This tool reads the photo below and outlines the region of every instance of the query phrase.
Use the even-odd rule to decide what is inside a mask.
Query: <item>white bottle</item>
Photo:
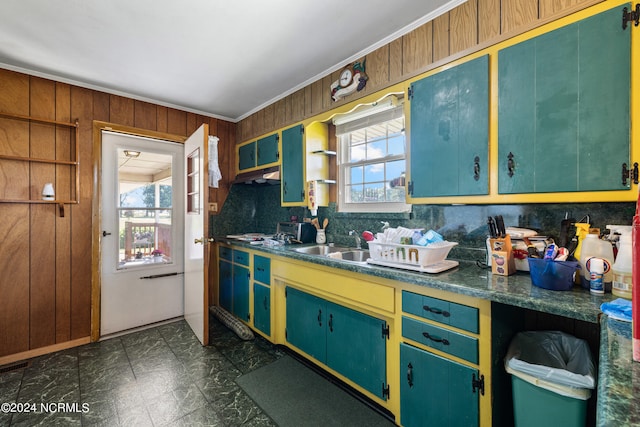
[[[628,299],[632,299],[632,238],[630,233],[624,232],[620,237],[618,253],[616,260],[612,268],[613,276],[612,293],[617,296]]]
[[[603,277],[604,275],[604,260],[600,258],[596,257],[592,257],[589,261],[590,267],[590,292],[593,294],[601,295],[605,293]]]
[[[595,257],[602,259],[604,267],[604,275],[603,280],[606,291],[610,291],[613,279],[613,275],[611,267],[614,259],[613,252],[613,248],[610,242],[599,238],[598,234],[587,234],[583,240],[580,258],[581,268],[581,283],[584,288],[589,289],[590,272],[589,268],[590,262],[590,258]]]

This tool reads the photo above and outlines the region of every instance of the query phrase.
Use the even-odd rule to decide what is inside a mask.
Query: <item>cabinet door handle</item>
[[[329,321],[329,326],[330,332],[333,332],[333,316],[334,315],[330,314]]]
[[[515,173],[515,165],[514,156],[510,151],[507,157],[508,159],[507,165],[508,171],[508,175],[509,177],[513,177]]]
[[[475,156],[474,161],[474,180],[478,181],[480,178],[480,165],[479,160],[480,162],[479,156]]]
[[[444,338],[440,338],[433,336],[426,332],[423,332],[423,336],[428,339],[430,340],[438,343],[442,343],[444,345],[448,345],[450,344],[448,340]]]
[[[413,367],[411,363],[409,363],[407,369],[407,379],[409,387],[412,387],[413,385]]]
[[[434,314],[441,315],[445,317],[449,317],[450,315],[451,314],[447,311],[436,308],[434,308],[430,307],[426,305],[422,308],[426,311],[428,311]]]
[[[268,310],[267,298],[265,295],[263,303],[265,311]]]
[[[317,318],[319,326],[322,326],[322,313],[321,309],[319,309]]]

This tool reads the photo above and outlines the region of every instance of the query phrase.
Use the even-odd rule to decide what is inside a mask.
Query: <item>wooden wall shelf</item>
[[[0,112],[0,117],[31,122],[46,124],[57,126],[63,126],[75,129],[74,136],[74,142],[73,159],[67,160],[50,159],[0,154],[0,160],[15,161],[21,161],[33,163],[40,163],[56,165],[65,165],[75,168],[75,177],[74,188],[72,192],[76,198],[69,200],[52,200],[10,199],[0,199],[0,203],[15,203],[38,204],[57,204],[59,207],[59,215],[64,218],[64,204],[79,204],[80,179],[79,168],[79,146],[78,142],[79,124],[78,119],[73,123],[8,113]]]

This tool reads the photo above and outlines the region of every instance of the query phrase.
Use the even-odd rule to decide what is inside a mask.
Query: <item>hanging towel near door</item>
[[[209,186],[213,188],[218,188],[218,184],[222,177],[218,162],[218,147],[219,137],[209,135],[208,140],[209,179]]]

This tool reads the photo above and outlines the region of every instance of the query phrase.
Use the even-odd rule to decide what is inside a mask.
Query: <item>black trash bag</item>
[[[590,395],[589,389],[594,389],[596,371],[589,348],[586,342],[571,335],[558,331],[530,331],[518,333],[511,342],[505,360],[505,368],[507,372],[536,385],[563,395],[583,399],[588,399]]]

